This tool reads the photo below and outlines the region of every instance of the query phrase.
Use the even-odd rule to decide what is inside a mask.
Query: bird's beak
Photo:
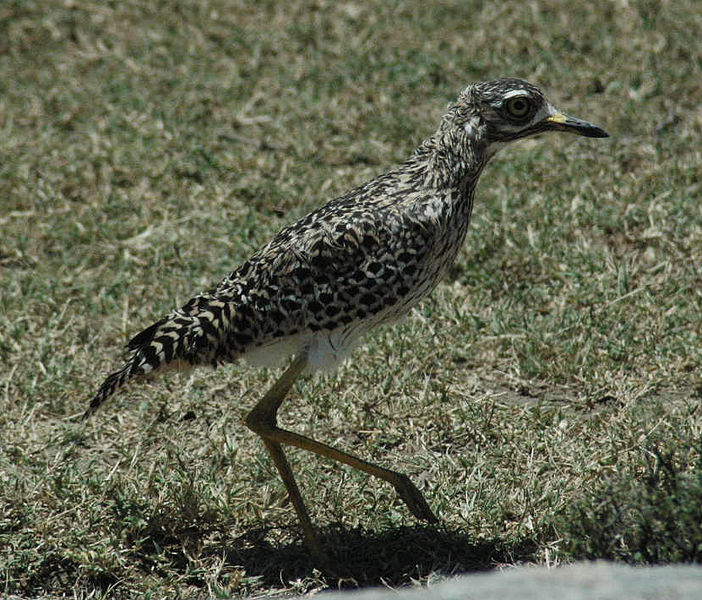
[[[597,138],[602,138],[609,137],[608,133],[599,127],[590,122],[573,117],[557,111],[545,118],[543,122],[548,130],[564,131],[571,132],[583,136]]]

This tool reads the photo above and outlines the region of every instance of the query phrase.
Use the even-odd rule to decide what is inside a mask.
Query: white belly
[[[326,332],[310,332],[286,338],[279,339],[257,347],[245,353],[243,357],[252,365],[270,367],[280,366],[287,360],[302,353],[306,355],[308,362],[307,372],[323,371],[328,372],[334,371],[350,354],[360,337],[360,331],[345,328]]]

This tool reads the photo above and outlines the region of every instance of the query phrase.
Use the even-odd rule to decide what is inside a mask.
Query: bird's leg
[[[419,489],[414,485],[408,477],[404,474],[381,467],[335,448],[312,439],[274,426],[271,431],[267,432],[266,437],[279,443],[291,445],[346,464],[352,467],[384,480],[393,485],[401,498],[415,517],[432,522],[438,521]]]
[[[406,475],[384,468],[307,437],[279,428],[276,422],[276,413],[292,384],[307,365],[305,357],[298,357],[283,375],[246,418],[246,425],[264,439],[270,451],[268,444],[278,445],[278,453],[285,459],[279,444],[289,444],[346,464],[390,483],[396,490],[411,512],[418,518],[430,521],[438,521],[421,493]],[[276,462],[302,524],[307,539],[314,539],[314,531],[300,494],[288,466],[286,476],[283,468]],[[276,455],[271,454],[277,462]]]
[[[294,477],[292,470],[280,444],[263,438],[264,443],[278,470],[280,476],[285,485],[290,498],[302,527],[304,538],[310,552],[320,567],[326,567],[326,560],[320,549],[315,530]]]
[[[326,562],[318,544],[315,530],[296,482],[290,465],[280,443],[270,439],[266,432],[276,428],[276,413],[290,388],[306,365],[306,360],[302,356],[295,359],[285,372],[246,417],[245,424],[253,431],[261,436],[285,486],[301,525],[306,543],[311,553],[320,564]]]

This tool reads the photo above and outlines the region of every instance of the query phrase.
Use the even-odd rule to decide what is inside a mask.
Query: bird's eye
[[[531,112],[531,102],[529,98],[524,96],[517,96],[507,100],[505,107],[509,115],[510,116],[517,119],[522,119],[528,116]]]

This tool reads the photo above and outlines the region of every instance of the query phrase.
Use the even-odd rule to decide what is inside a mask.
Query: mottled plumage
[[[152,373],[165,365],[213,365],[246,358],[255,363],[271,363],[292,355],[299,357],[296,373],[332,368],[344,359],[360,336],[375,325],[397,319],[432,291],[453,261],[464,240],[471,214],[475,189],[483,167],[499,148],[511,141],[545,130],[567,130],[596,138],[607,135],[594,125],[563,115],[552,107],[537,88],[520,79],[501,79],[467,86],[442,119],[439,127],[403,164],[326,204],[282,230],[272,240],[211,289],[200,294],[134,337],[127,345],[132,354],[123,368],[107,378],[94,397],[89,410],[94,410],[128,380]],[[428,507],[412,511],[427,517]],[[256,429],[265,439],[273,438]]]

